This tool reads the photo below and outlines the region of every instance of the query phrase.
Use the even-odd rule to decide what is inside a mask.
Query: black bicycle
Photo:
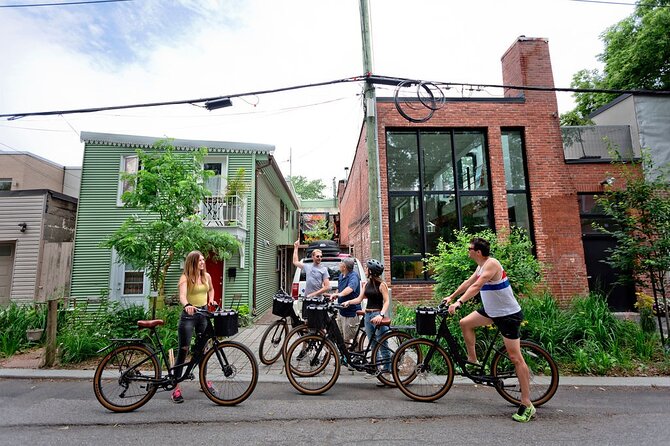
[[[478,346],[482,354],[480,363],[474,364],[467,361],[458,343],[450,331],[447,323],[448,307],[441,304],[437,309],[427,308],[417,311],[417,329],[420,335],[435,335],[435,319],[439,319],[439,327],[435,339],[420,338],[412,339],[402,344],[397,350],[393,360],[392,369],[398,387],[405,395],[414,400],[424,402],[434,401],[445,395],[452,386],[454,378],[454,359],[460,370],[459,375],[465,376],[476,383],[494,387],[505,400],[516,405],[520,404],[521,390],[514,366],[508,355],[499,335],[499,330],[487,341],[482,341]],[[556,392],[559,381],[559,372],[556,363],[547,351],[533,342],[521,340],[521,351],[530,373],[531,400],[534,406],[540,406],[550,400]],[[422,311],[428,318],[428,323],[421,322],[420,315]],[[442,345],[441,340],[446,340],[448,352]]]
[[[299,326],[303,326],[304,322],[300,318],[295,312],[293,308],[293,298],[281,290],[274,295],[272,312],[281,318],[270,324],[263,334],[260,341],[259,348],[259,359],[263,364],[268,365],[275,363],[282,354],[285,348],[288,337],[289,331]]]
[[[286,355],[287,360],[285,366],[289,382],[299,391],[305,394],[314,395],[324,393],[334,385],[338,378],[343,365],[353,371],[364,372],[374,377],[385,385],[394,387],[396,383],[391,373],[392,360],[397,348],[411,337],[407,332],[392,329],[385,333],[380,340],[371,342],[363,352],[351,351],[345,343],[336,321],[337,310],[344,308],[338,303],[324,303],[309,307],[308,323],[311,331],[298,339],[289,346]],[[391,320],[385,317],[381,325],[389,327]],[[396,379],[408,379],[400,375]]]
[[[218,337],[231,336],[237,332],[237,314],[233,311],[211,312],[204,310],[198,310],[208,318],[208,326],[201,345],[196,339],[196,344],[205,346],[201,351],[193,351],[190,361],[170,367],[169,359],[163,346],[156,328],[164,324],[163,320],[142,320],[137,322],[138,328],[150,330],[147,339],[111,339],[112,344],[99,352],[112,349],[100,362],[95,371],[93,382],[94,392],[97,399],[104,407],[114,412],[127,412],[135,410],[148,402],[158,390],[171,391],[181,382],[187,379],[194,379],[193,368],[199,366],[199,381],[202,390],[209,399],[219,405],[236,405],[247,399],[255,389],[258,378],[258,366],[251,350],[241,343],[228,340],[219,340]],[[181,377],[175,377],[175,369],[186,366]],[[161,368],[161,357],[168,374],[164,376]]]

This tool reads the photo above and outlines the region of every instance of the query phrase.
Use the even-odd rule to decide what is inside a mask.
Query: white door
[[[14,245],[13,243],[0,243],[0,304],[4,304],[9,303],[10,297],[12,273],[13,269]]]

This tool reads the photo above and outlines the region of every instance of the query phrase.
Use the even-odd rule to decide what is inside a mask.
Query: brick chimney
[[[549,49],[548,40],[544,38],[534,38],[519,36],[501,58],[502,63],[503,85],[550,87],[554,87],[554,82]],[[509,89],[505,89],[505,97],[525,96],[528,101],[536,100],[553,102],[553,108],[557,110],[556,97],[555,92],[549,92]]]

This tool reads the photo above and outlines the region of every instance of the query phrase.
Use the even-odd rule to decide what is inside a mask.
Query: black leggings
[[[176,360],[176,364],[183,364],[188,353],[194,330],[196,334],[196,339],[195,352],[201,352],[205,346],[205,342],[208,336],[203,336],[211,329],[206,316],[197,312],[190,316],[184,309],[181,315],[178,327],[179,350],[178,355]],[[183,367],[180,366],[175,369],[175,377],[180,379]]]

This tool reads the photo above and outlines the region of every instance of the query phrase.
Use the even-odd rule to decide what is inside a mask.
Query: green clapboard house
[[[173,139],[171,143],[176,150],[190,151],[205,146],[209,151],[203,167],[217,174],[208,180],[208,187],[213,193],[200,208],[206,227],[213,231],[228,231],[241,242],[241,248],[229,260],[218,262],[208,258],[207,269],[215,283],[217,300],[222,299],[226,307],[246,304],[259,315],[271,306],[273,294],[280,288],[290,288],[293,268],[291,262],[293,242],[298,236],[298,199],[286,182],[272,154],[275,146],[249,143]],[[144,272],[132,266],[117,262],[113,251],[100,247],[101,241],[118,228],[125,219],[139,210],[123,206],[120,197],[125,186],[119,175],[124,171],[133,171],[138,168],[136,149],[151,151],[158,138],[142,136],[82,132],[81,139],[85,144],[71,279],[71,297],[77,300],[95,299],[105,295],[126,305],[148,305],[149,281]],[[184,262],[175,262],[169,272],[166,287],[166,296],[174,296],[177,292],[177,281]],[[244,168],[245,191],[235,195],[226,194],[228,180],[233,178]]]

